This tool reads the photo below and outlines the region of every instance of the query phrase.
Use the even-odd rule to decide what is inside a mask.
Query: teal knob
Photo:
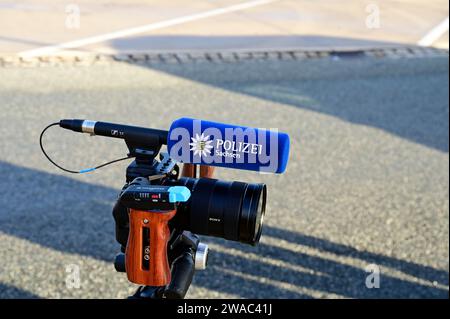
[[[190,197],[191,193],[189,189],[187,187],[183,186],[173,186],[168,189],[169,195],[169,202],[173,203],[178,202],[186,202]]]

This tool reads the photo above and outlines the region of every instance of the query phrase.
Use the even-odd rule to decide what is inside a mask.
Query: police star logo
[[[197,134],[196,134],[195,138],[193,137],[191,138],[192,142],[192,143],[188,144],[191,146],[190,150],[194,152],[194,156],[197,155],[202,156],[206,156],[210,154],[211,154],[211,149],[213,148],[212,144],[211,146],[212,140],[210,140],[210,135],[206,136],[202,133],[201,135]]]

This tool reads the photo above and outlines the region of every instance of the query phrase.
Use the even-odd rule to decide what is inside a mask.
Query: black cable
[[[44,133],[51,127],[54,126],[61,124],[58,122],[56,122],[51,124],[44,128],[40,135],[39,141],[41,150],[45,156],[53,165],[66,172],[76,174],[85,173],[90,172],[108,165],[111,164],[131,158],[131,156],[129,156],[113,160],[102,164],[95,167],[78,171],[71,170],[64,168],[53,161],[45,151],[43,145],[42,141]]]

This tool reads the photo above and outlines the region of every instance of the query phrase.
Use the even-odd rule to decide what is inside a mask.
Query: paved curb
[[[243,61],[250,61],[300,60],[321,59],[325,58],[338,59],[361,58],[365,57],[398,59],[403,58],[444,57],[448,57],[449,53],[448,49],[442,49],[427,47],[393,47],[391,48],[365,49],[361,50],[356,49],[350,50],[341,49],[333,50],[293,50],[271,51],[244,51],[234,52],[230,51],[218,52],[193,52],[171,53],[153,53],[105,54],[61,55],[44,56],[29,58],[20,57],[16,55],[0,55],[0,67],[30,67],[63,66],[71,65],[78,66],[88,66],[96,64],[107,64],[117,62],[123,62],[135,64],[175,64],[198,63],[235,63]]]

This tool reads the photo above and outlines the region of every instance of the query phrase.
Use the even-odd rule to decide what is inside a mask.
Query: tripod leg
[[[169,246],[169,253],[171,264],[171,281],[166,287],[140,286],[134,295],[128,298],[135,299],[140,299],[144,298],[151,299],[159,299],[163,298],[174,299],[180,299],[184,298],[192,282],[195,270],[195,254],[200,242],[198,236],[195,235],[189,232],[184,231],[175,235]],[[125,257],[124,253],[119,253],[115,259],[115,269],[120,272],[125,272]]]
[[[172,265],[172,279],[171,281],[164,291],[164,296],[169,299],[183,299],[185,296],[192,282],[194,274],[195,268],[194,257],[191,251],[185,251],[182,255],[175,259]]]
[[[141,286],[137,289],[137,290],[133,296],[128,297],[128,299],[161,299],[162,297],[163,290],[161,287]]]

